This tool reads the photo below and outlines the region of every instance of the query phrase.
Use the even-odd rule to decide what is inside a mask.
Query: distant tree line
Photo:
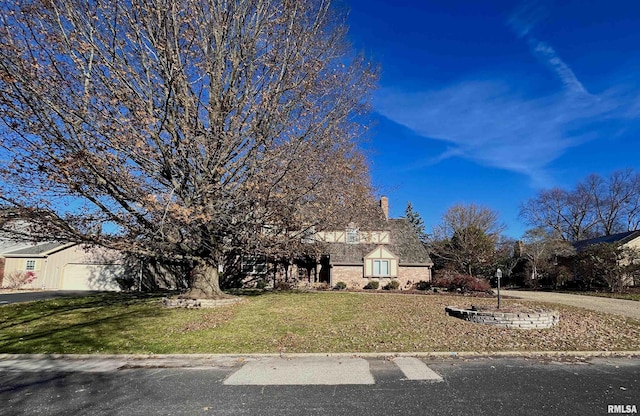
[[[640,227],[640,175],[631,169],[615,171],[606,178],[593,174],[582,181],[573,189],[568,190],[557,188],[540,191],[537,196],[522,204],[520,208],[520,216],[528,226],[545,229],[548,233],[567,241],[575,241],[637,229]]]
[[[503,235],[504,227],[500,221],[498,212],[475,204],[458,204],[451,207],[444,213],[440,222],[427,234],[422,219],[409,203],[406,216],[429,251],[434,263],[434,276],[466,275],[492,280],[499,267],[503,273],[503,284],[533,287],[545,286],[554,288],[578,282],[585,289],[606,288],[615,292],[638,280],[640,257],[639,251],[616,244],[593,244],[577,252],[572,243],[581,240],[640,229],[640,175],[631,169],[615,171],[606,178],[594,174],[587,177],[570,190],[557,188],[541,191],[533,198],[521,205],[520,215],[530,227],[519,241]]]

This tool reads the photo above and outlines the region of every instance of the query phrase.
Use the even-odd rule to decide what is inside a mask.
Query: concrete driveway
[[[615,314],[640,320],[640,302],[636,301],[590,296],[586,296],[552,292],[526,291],[505,290],[501,290],[501,295],[508,296],[525,300],[537,301],[555,303],[587,309],[595,311]]]

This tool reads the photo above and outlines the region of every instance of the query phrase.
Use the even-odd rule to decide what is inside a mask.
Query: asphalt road
[[[37,291],[15,292],[0,293],[0,305],[23,302],[61,298],[86,296],[98,292],[86,291],[61,291],[55,290],[53,291]]]
[[[593,358],[587,361],[555,361],[547,359],[503,358],[422,360],[428,367],[442,377],[442,381],[409,380],[401,368],[392,361],[379,358],[366,358],[374,384],[322,385],[268,385],[224,384],[247,364],[236,360],[234,365],[190,368],[129,368],[82,371],[61,371],[54,368],[39,371],[5,367],[0,370],[0,415],[47,415],[70,414],[95,415],[351,415],[358,416],[401,415],[608,415],[611,406],[640,406],[640,360],[628,358]]]

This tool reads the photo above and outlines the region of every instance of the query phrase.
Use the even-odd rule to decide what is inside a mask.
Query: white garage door
[[[67,290],[107,290],[114,291],[121,290],[115,279],[123,275],[123,265],[107,265],[85,264],[68,264],[64,266],[62,282],[62,289]]]

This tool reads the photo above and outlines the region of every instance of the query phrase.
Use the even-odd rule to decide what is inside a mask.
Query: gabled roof
[[[361,231],[384,231],[389,229],[388,221],[385,217],[381,208],[376,206],[368,215],[356,220],[352,220],[342,219],[337,222],[337,226],[335,223],[335,229],[345,229],[353,226]]]
[[[3,254],[30,247],[34,244],[32,243],[20,242],[18,241],[0,240],[0,256],[5,255]]]
[[[425,264],[434,265],[426,249],[419,239],[415,231],[412,227],[410,222],[405,218],[389,219],[389,223],[391,227],[391,248],[394,253],[400,257],[400,264],[407,264],[411,263],[418,264]]]
[[[4,257],[45,257],[56,252],[74,245],[76,243],[47,242],[49,243],[44,243],[35,245],[17,250],[9,252],[3,254]]]
[[[386,226],[379,231],[390,231],[390,244],[366,243],[353,244],[345,243],[327,243],[328,252],[331,264],[356,265],[364,264],[363,258],[373,250],[380,245],[384,246],[394,254],[399,257],[399,265],[434,265],[427,251],[420,241],[407,219],[401,218],[399,219],[390,219],[386,222]]]
[[[617,244],[621,245],[640,237],[640,230],[633,230],[635,231],[630,231],[589,239],[578,241],[573,243],[574,248],[578,251],[581,251],[592,245],[604,243],[611,244]]]

